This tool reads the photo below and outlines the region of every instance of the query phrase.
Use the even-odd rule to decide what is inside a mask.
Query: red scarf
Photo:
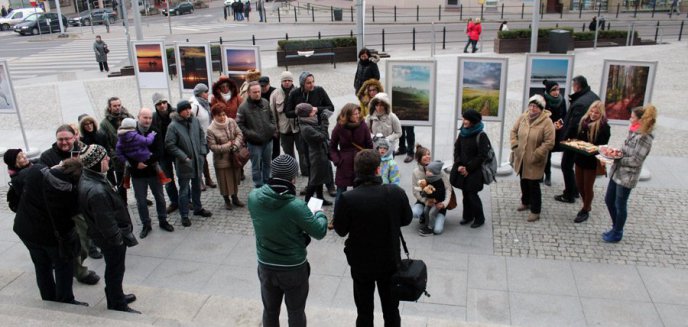
[[[629,130],[632,132],[637,132],[640,126],[640,122],[636,121],[637,122],[633,122],[629,127]]]

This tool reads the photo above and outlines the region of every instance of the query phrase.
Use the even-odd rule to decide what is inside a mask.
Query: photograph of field
[[[432,66],[425,63],[418,64],[400,64],[392,65],[392,70],[391,92],[393,112],[403,121],[430,121],[430,107],[432,76]]]
[[[163,61],[162,55],[161,48],[159,44],[136,44],[135,47],[138,66],[140,72],[160,73],[164,72]]]
[[[257,65],[257,57],[256,59],[257,52],[253,49],[225,48],[226,66],[226,71],[241,72],[245,72],[249,70],[259,68]]]
[[[606,114],[608,119],[621,120],[629,120],[632,108],[644,105],[646,93],[648,86],[648,80],[650,73],[650,66],[626,65],[610,65],[608,71],[605,96],[604,100],[606,108]]]
[[[205,46],[179,46],[181,68],[181,72],[183,89],[187,90],[192,89],[199,83],[203,83],[209,86],[209,76],[208,65]]]
[[[499,117],[500,93],[502,75],[503,63],[499,62],[464,61],[461,70],[460,76],[462,89],[460,90],[461,96],[461,112],[471,109],[478,111],[484,118],[491,117]]]

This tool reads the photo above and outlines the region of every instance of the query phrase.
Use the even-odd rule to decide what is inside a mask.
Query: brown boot
[[[234,205],[238,207],[244,207],[245,205],[244,203],[240,201],[237,194],[233,194],[231,198]]]
[[[532,213],[530,213],[527,219],[528,222],[534,222],[540,219],[540,214]]]

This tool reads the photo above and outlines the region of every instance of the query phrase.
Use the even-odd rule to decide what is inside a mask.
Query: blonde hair
[[[588,125],[589,134],[588,135],[588,140],[590,143],[594,143],[601,125],[606,123],[606,112],[604,104],[599,100],[592,102],[587,111],[581,119],[578,128],[579,135],[586,120],[589,119],[592,109],[597,108],[600,114],[600,118],[596,121],[591,121]]]
[[[474,22],[478,24],[481,23],[481,19],[480,17],[476,17],[474,21]]]
[[[641,134],[648,134],[652,132],[656,123],[657,115],[657,110],[655,106],[651,104],[648,104],[643,107],[635,107],[632,111],[637,116],[639,120],[640,126],[638,130]]]

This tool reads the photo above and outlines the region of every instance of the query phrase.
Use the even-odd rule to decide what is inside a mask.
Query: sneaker
[[[409,163],[413,161],[415,159],[412,156],[408,155],[407,155],[405,159],[402,161],[405,163]]]
[[[585,221],[589,218],[589,212],[588,212],[584,210],[580,210],[574,220],[575,223],[581,223]]]
[[[183,226],[186,227],[187,227],[191,226],[191,222],[189,218],[187,217],[182,217],[181,221]]]
[[[427,226],[423,225],[418,230],[419,235],[422,236],[429,236],[433,235],[433,230],[431,229]]]
[[[567,203],[575,203],[575,199],[562,194],[562,195],[553,196],[556,201]]]
[[[100,277],[93,271],[88,270],[88,275],[80,279],[77,279],[80,283],[89,285],[93,285],[97,284],[100,279]]]
[[[178,210],[178,204],[174,203],[172,203],[167,207],[166,211],[168,215],[169,214],[177,210]]]
[[[210,217],[212,216],[212,212],[209,211],[205,209],[200,209],[202,210],[196,211],[193,213],[195,216]]]
[[[623,231],[620,231],[612,230],[607,234],[602,236],[602,240],[609,243],[617,243],[622,240],[623,235]]]
[[[540,219],[540,214],[534,213],[530,213],[527,219],[528,222],[534,222]]]

